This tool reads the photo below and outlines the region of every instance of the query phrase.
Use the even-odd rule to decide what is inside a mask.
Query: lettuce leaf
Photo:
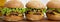
[[[42,11],[46,13],[46,9],[42,9],[44,10]]]
[[[4,8],[0,11],[3,11],[0,13],[5,14],[6,13],[7,14],[11,12],[11,11],[18,12],[24,13],[26,10],[25,8],[15,8],[17,9],[13,8],[14,9],[8,8]]]
[[[57,9],[58,12],[60,12],[60,9]]]
[[[7,12],[7,8],[3,8],[1,11],[2,14],[5,14]]]
[[[35,8],[27,8],[27,12],[29,10],[33,10],[31,9],[36,10],[40,10],[44,13],[46,13],[46,7],[45,9]]]
[[[55,8],[48,8],[48,10],[55,10]]]

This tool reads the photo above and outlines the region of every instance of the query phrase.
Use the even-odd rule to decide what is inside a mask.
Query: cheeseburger
[[[41,2],[37,1],[31,1],[27,3],[26,6],[27,7],[26,18],[29,20],[41,20],[44,16],[45,9],[43,4]]]
[[[60,0],[52,0],[48,2],[47,5],[48,9],[47,7],[47,12],[46,15],[47,13],[47,18],[51,20],[60,20]]]
[[[15,0],[13,1],[8,1],[5,5],[5,7],[1,10],[2,12],[0,13],[2,13],[4,17],[2,18],[6,21],[16,21],[23,20],[24,17],[23,16],[24,11],[25,13],[24,9],[25,11],[23,4],[22,3]]]

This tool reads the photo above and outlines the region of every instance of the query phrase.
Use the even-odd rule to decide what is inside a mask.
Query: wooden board
[[[53,21],[46,19],[45,19],[38,21],[25,21],[27,20],[23,21],[4,21],[1,19],[0,18],[0,22],[60,22],[60,21]]]

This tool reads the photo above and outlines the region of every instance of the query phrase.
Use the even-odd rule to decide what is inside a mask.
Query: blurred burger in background
[[[48,9],[47,7],[47,12],[46,15],[47,13],[47,18],[51,20],[60,20],[60,0],[52,0],[48,2],[47,5]]]
[[[3,19],[6,21],[16,21],[23,20],[24,16],[23,15],[24,11],[25,13],[24,9],[25,11],[23,4],[18,0],[11,0],[13,1],[8,1],[5,5],[5,7],[1,10],[3,15],[4,15]]]
[[[39,20],[43,19],[45,10],[46,10],[43,4],[39,1],[31,1],[27,3],[26,6],[27,7],[26,18],[29,20]]]

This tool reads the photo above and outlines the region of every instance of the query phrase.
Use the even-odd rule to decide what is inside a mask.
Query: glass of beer
[[[0,0],[0,16],[2,16],[1,11],[2,7],[3,8],[6,1],[7,0]]]

